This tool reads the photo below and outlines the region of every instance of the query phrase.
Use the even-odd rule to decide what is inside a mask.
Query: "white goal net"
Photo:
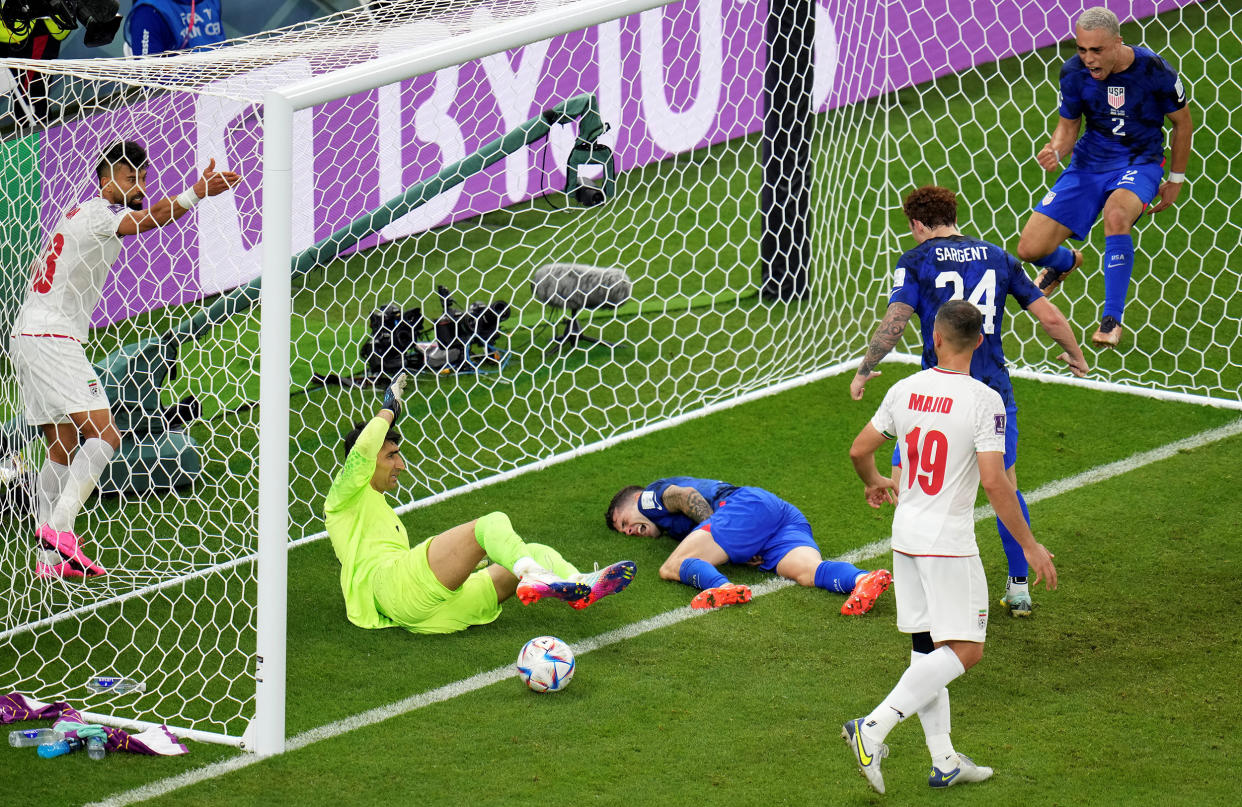
[[[951,4],[940,12],[916,2],[795,1],[771,21],[763,4],[694,0],[676,3],[424,2],[386,3],[206,52],[147,59],[8,63],[28,81],[10,92],[3,125],[0,308],[11,325],[61,215],[99,191],[94,166],[109,143],[135,139],[148,149],[148,200],[180,193],[212,159],[244,181],[165,228],[127,238],[94,316],[89,346],[124,440],[76,528],[108,575],[84,581],[37,578],[29,485],[46,452],[24,414],[8,358],[0,360],[6,541],[0,544],[0,688],[47,700],[71,699],[97,716],[167,723],[196,738],[240,744],[256,711],[259,496],[260,375],[283,370],[261,337],[263,249],[288,241],[288,374],[288,518],[291,543],[322,538],[322,500],[339,461],[341,435],[372,412],[385,379],[401,368],[414,373],[402,426],[413,483],[402,496],[414,504],[585,451],[762,390],[853,367],[885,302],[892,263],[902,250],[900,196],[931,181],[961,190],[964,230],[1010,248],[1047,179],[1032,161],[1055,121],[1057,75],[1080,3]],[[1242,236],[1229,211],[1238,195],[1239,19],[1224,4],[1108,2],[1126,22],[1125,35],[1170,58],[1189,86],[1197,124],[1191,181],[1177,208],[1141,225],[1126,348],[1094,357],[1094,382],[1238,406],[1242,381],[1240,276],[1228,260]],[[1090,258],[1081,285],[1056,299],[1081,334],[1097,324],[1102,275]],[[292,214],[282,222],[265,220],[264,157],[285,154]],[[1055,375],[1045,344],[1019,316],[1008,350],[1017,368]],[[322,99],[293,113],[290,134],[276,143],[263,126],[272,92]],[[105,697],[84,689],[92,674],[140,678],[146,691]],[[391,79],[400,63],[436,65],[426,73]]]

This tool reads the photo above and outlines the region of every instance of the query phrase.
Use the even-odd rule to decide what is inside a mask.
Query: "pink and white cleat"
[[[107,571],[83,554],[78,545],[77,537],[72,531],[57,531],[45,522],[37,528],[36,534],[42,545],[59,554],[64,562],[53,564],[42,561],[36,562],[36,575],[42,578],[55,577],[91,577],[105,575]]]

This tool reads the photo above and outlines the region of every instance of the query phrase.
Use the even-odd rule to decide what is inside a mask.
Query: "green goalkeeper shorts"
[[[463,630],[471,626],[490,623],[499,616],[501,609],[492,579],[485,570],[476,571],[456,590],[450,590],[434,576],[428,561],[428,547],[432,539],[428,538],[397,559],[376,568],[372,575],[372,586],[375,602],[379,611],[411,632],[420,633],[449,633]]]

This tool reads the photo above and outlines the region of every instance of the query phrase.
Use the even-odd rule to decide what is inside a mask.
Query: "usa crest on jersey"
[[[1123,107],[1125,103],[1125,86],[1109,86],[1107,89],[1107,101],[1111,108],[1119,109]]]

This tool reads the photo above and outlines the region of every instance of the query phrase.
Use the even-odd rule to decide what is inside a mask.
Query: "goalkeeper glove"
[[[395,424],[401,413],[404,389],[408,380],[408,373],[402,372],[395,378],[385,392],[382,406],[393,413],[393,423]]]

